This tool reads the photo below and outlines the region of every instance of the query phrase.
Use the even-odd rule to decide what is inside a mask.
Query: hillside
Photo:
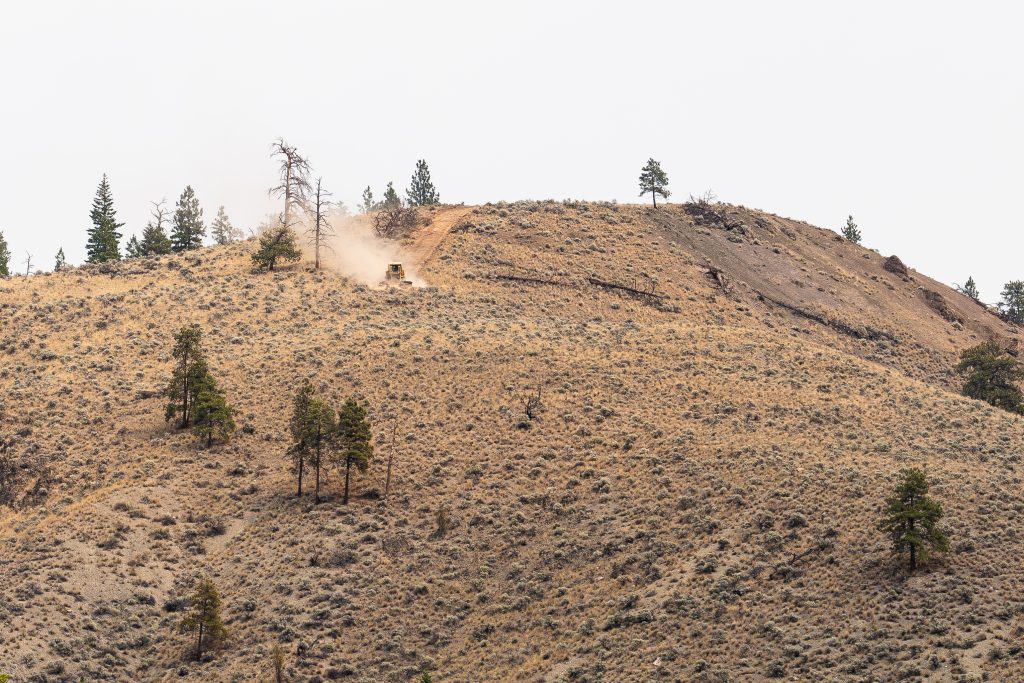
[[[305,264],[269,274],[251,272],[252,241],[172,256],[0,282],[0,451],[15,455],[27,473],[15,510],[0,507],[0,669],[20,681],[268,681],[272,643],[287,648],[287,681],[411,681],[428,667],[437,683],[489,681],[729,681],[1024,680],[1020,638],[1020,466],[1024,429],[1020,419],[958,395],[952,368],[959,350],[989,338],[1015,348],[1018,333],[969,299],[915,271],[890,272],[883,256],[840,240],[833,232],[741,207],[658,208],[575,202],[521,202],[477,207],[443,207],[402,247],[426,287],[384,289]],[[338,402],[351,394],[367,402],[377,437],[375,462],[343,508],[337,472],[329,475],[325,503],[297,500],[285,448],[291,399],[304,376]],[[164,423],[161,391],[170,373],[171,334],[190,321],[202,324],[210,364],[236,409],[240,430],[229,444],[208,449]],[[947,513],[953,550],[907,579],[874,524],[897,470],[924,466]],[[200,574],[213,577],[223,594],[229,640],[203,664],[187,661],[190,638],[175,631],[182,599]],[[542,408],[533,421],[524,416],[523,400],[541,388]],[[388,454],[395,454],[390,499],[381,500]],[[436,513],[443,505],[452,522],[441,534]],[[635,296],[611,284],[652,293]]]

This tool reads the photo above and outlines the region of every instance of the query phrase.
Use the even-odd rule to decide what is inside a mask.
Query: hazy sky
[[[637,200],[637,175],[648,156],[662,160],[676,201],[710,188],[722,199],[837,229],[852,212],[869,245],[943,281],[961,283],[972,273],[987,300],[995,300],[1004,280],[1024,278],[1022,216],[1015,209],[1024,177],[1024,41],[1019,37],[1024,11],[1019,3],[873,2],[442,2],[7,1],[0,3],[0,125],[4,139],[0,179],[0,226],[19,262],[27,249],[48,270],[59,245],[75,263],[82,261],[90,204],[101,174],[108,173],[126,235],[142,231],[152,199],[175,200],[187,183],[194,187],[209,220],[223,203],[236,226],[252,227],[272,208],[265,192],[276,176],[268,145],[280,135],[306,153],[326,186],[352,207],[368,183],[378,196],[389,179],[404,193],[417,158],[427,158],[443,201],[475,203],[526,198]]]

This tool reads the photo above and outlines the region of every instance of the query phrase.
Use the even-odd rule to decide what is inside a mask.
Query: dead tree
[[[289,145],[280,138],[272,144],[271,157],[280,157],[280,183],[269,190],[270,195],[284,198],[284,215],[283,222],[287,225],[292,225],[293,209],[303,209],[311,190],[309,179],[310,167],[307,159],[298,154],[297,148]]]
[[[524,398],[524,412],[528,419],[532,421],[542,408],[541,395],[541,387],[538,386],[535,394],[529,395]]]
[[[31,266],[32,256],[30,252],[26,252],[26,261],[25,259],[26,267],[26,277],[30,275],[31,271]]]
[[[374,218],[374,231],[379,238],[392,239],[400,237],[415,228],[419,221],[419,216],[415,208],[398,206],[386,206],[377,212]]]
[[[314,220],[307,232],[310,242],[313,246],[314,252],[315,269],[319,270],[321,266],[321,248],[325,247],[329,249],[329,245],[324,242],[335,234],[326,214],[332,203],[326,200],[332,193],[322,189],[322,178],[317,178],[316,187],[312,209],[314,214]]]

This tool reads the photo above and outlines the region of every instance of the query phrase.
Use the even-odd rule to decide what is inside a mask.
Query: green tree
[[[204,646],[221,641],[226,635],[226,630],[223,624],[220,612],[221,608],[221,600],[218,590],[211,579],[202,579],[197,583],[195,591],[190,600],[188,610],[180,624],[180,628],[182,632],[198,634],[195,657],[196,661],[201,660]]]
[[[310,452],[310,445],[308,438],[307,418],[310,412],[310,406],[315,399],[313,385],[307,378],[293,400],[293,410],[289,425],[289,429],[294,440],[287,453],[295,464],[298,484],[297,497],[301,497],[305,462]]]
[[[295,233],[283,220],[278,226],[266,230],[260,235],[258,249],[252,256],[252,260],[258,268],[264,268],[272,272],[279,261],[293,261],[301,259],[301,253],[298,247]]]
[[[393,186],[393,182],[389,182],[384,193],[382,201],[375,208],[388,209],[397,208],[401,206],[401,201]]]
[[[217,214],[214,220],[211,224],[211,230],[212,236],[216,243],[221,245],[231,243],[237,239],[239,235],[239,231],[232,225],[225,211],[225,206],[220,206]]]
[[[419,677],[418,683],[432,683],[432,679],[431,675],[428,671],[424,670],[421,674],[420,679]]]
[[[299,476],[299,488],[298,495],[301,496],[301,488],[302,468],[306,462],[314,468],[315,476],[314,503],[320,503],[320,486],[322,469],[327,463],[327,456],[331,453],[336,442],[337,423],[335,413],[328,403],[316,396],[310,380],[306,379],[300,389],[293,403],[293,412],[289,425],[290,431],[295,441],[289,451],[296,463]]]
[[[59,272],[63,271],[67,269],[67,265],[65,255],[61,246],[58,251],[56,255],[55,261],[54,272]],[[2,241],[2,236],[0,236],[0,241]]]
[[[187,186],[176,203],[170,239],[172,252],[180,252],[200,248],[205,234],[205,227],[202,219],[203,213],[193,189],[191,186]]]
[[[141,252],[143,256],[163,255],[171,252],[172,244],[164,226],[168,219],[168,212],[164,206],[165,200],[158,202],[151,202],[154,208],[150,211],[152,217],[143,230],[141,244]]]
[[[143,249],[137,237],[133,235],[129,239],[126,245],[125,253],[127,258],[137,258],[145,256]]]
[[[1016,383],[1024,377],[1024,373],[1017,362],[994,341],[987,341],[962,352],[955,371],[968,376],[962,392],[973,399],[985,401],[992,405],[1014,413],[1024,414],[1024,396]]]
[[[666,199],[672,194],[667,188],[669,181],[667,174],[662,169],[660,163],[651,157],[643,168],[639,179],[640,193],[641,197],[649,193],[651,194],[653,204],[656,209],[656,196],[659,195]]]
[[[943,516],[942,506],[928,496],[929,486],[924,473],[920,469],[912,468],[900,471],[900,477],[893,494],[887,499],[883,517],[878,524],[879,530],[888,533],[892,539],[895,552],[909,551],[909,569],[912,573],[917,567],[918,559],[926,561],[930,552],[945,552],[948,548],[948,539],[945,533],[938,528],[938,523]]]
[[[345,468],[345,482],[343,504],[348,504],[350,487],[350,472],[353,465],[362,472],[366,471],[373,454],[371,427],[367,417],[366,410],[353,399],[348,398],[339,412],[337,432],[337,455]]]
[[[1024,281],[1009,281],[1004,287],[1001,294],[1002,299],[999,303],[999,307],[1005,318],[1015,323],[1019,324],[1024,323]]]
[[[233,409],[229,406],[223,393],[212,376],[208,372],[200,384],[195,399],[195,413],[193,431],[201,438],[205,438],[207,448],[211,447],[215,438],[226,442],[234,432],[236,427],[233,417]]]
[[[854,223],[852,215],[850,215],[845,225],[842,229],[842,234],[845,239],[856,244],[860,244],[862,238],[861,233],[856,223]]]
[[[432,182],[429,169],[425,160],[421,159],[416,162],[416,169],[412,177],[410,186],[407,191],[407,201],[410,206],[418,206],[435,205],[439,203],[439,195],[435,187]]]
[[[189,427],[195,415],[197,396],[208,380],[209,371],[201,346],[202,332],[198,324],[182,327],[175,335],[172,356],[177,360],[172,376],[165,393],[169,400],[165,413],[165,419],[169,421],[180,415],[180,428]]]
[[[113,207],[113,201],[109,183],[105,173],[96,191],[90,216],[93,226],[88,230],[87,253],[87,262],[96,263],[120,259],[119,242],[122,236],[119,230],[124,224],[116,222],[116,213]]]
[[[0,232],[0,277],[9,277],[10,275],[9,265],[11,256],[9,246],[1,230]]]
[[[362,194],[362,204],[359,206],[363,213],[369,213],[374,210],[375,205],[371,188],[368,185]]]
[[[973,277],[969,276],[961,292],[976,301],[980,301],[980,295]]]

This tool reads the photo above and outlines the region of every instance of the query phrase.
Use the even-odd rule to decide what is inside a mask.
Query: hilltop
[[[306,263],[268,274],[251,271],[252,242],[0,282],[0,451],[17,456],[26,473],[15,510],[0,507],[0,620],[0,669],[19,681],[269,681],[271,645],[285,644],[289,681],[411,681],[427,667],[438,683],[488,681],[982,680],[1022,680],[1019,513],[1021,419],[959,395],[954,366],[959,350],[991,338],[1015,350],[1019,332],[970,299],[913,269],[913,254],[881,255],[802,222],[727,204],[642,206],[551,201],[432,208],[428,223],[396,246],[424,286],[388,289],[333,270],[312,272]],[[367,402],[377,438],[375,465],[356,480],[352,505],[342,507],[335,473],[321,505],[297,498],[285,451],[292,396],[305,377],[337,402],[352,394]],[[209,449],[164,423],[161,391],[169,375],[172,333],[191,321],[202,324],[210,365],[236,409],[240,430],[229,444]],[[924,467],[947,511],[952,551],[907,579],[875,525],[897,470]],[[229,640],[208,662],[188,662],[189,637],[175,632],[182,602],[198,575],[212,576],[223,593]],[[524,400],[540,390],[542,408],[533,420],[524,415]],[[395,457],[389,501],[382,500],[388,455]]]

